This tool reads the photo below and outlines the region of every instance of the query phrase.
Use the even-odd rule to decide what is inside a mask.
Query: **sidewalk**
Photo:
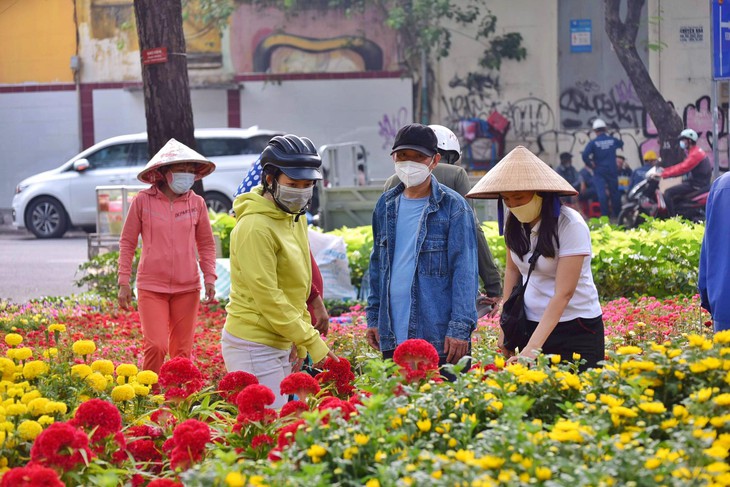
[[[0,234],[18,234],[22,232],[13,227],[12,222],[12,210],[8,208],[0,208]]]

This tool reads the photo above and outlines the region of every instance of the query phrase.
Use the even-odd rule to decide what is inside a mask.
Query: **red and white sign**
[[[159,48],[154,48],[142,50],[142,64],[145,65],[164,63],[168,61],[167,51],[167,47],[157,47]]]

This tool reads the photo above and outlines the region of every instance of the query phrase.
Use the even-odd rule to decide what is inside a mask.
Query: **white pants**
[[[242,371],[255,375],[260,383],[272,390],[276,398],[274,404],[269,407],[279,410],[287,401],[287,395],[280,395],[280,382],[291,373],[291,364],[289,360],[290,350],[282,350],[265,345],[241,339],[234,336],[223,329],[221,343],[222,353],[227,372]]]

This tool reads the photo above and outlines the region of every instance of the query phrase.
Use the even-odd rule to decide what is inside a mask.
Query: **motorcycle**
[[[628,229],[637,227],[648,217],[663,219],[678,216],[696,222],[705,221],[705,208],[709,190],[709,186],[688,194],[675,204],[675,215],[669,215],[663,193],[659,188],[659,183],[661,179],[661,168],[653,167],[647,171],[644,180],[636,184],[628,193],[618,218],[618,224]]]

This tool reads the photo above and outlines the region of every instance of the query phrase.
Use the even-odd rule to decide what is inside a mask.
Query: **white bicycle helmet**
[[[438,141],[438,150],[441,155],[443,160],[449,164],[454,164],[461,156],[461,151],[459,142],[457,136],[447,127],[440,125],[428,125],[436,134]]]
[[[689,129],[684,129],[680,134],[679,139],[686,138],[691,140],[696,143],[698,139],[698,135],[696,131],[688,128]]]
[[[598,118],[593,121],[592,128],[594,130],[604,129],[607,127],[606,122],[602,119]]]

